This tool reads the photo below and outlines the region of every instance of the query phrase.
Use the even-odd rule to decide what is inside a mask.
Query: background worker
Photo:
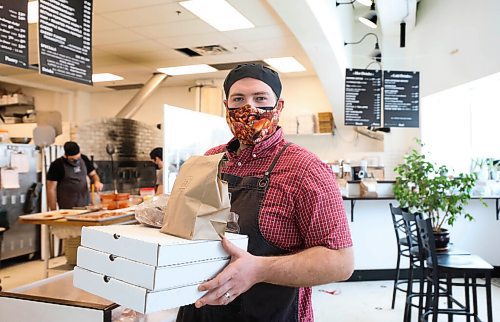
[[[156,173],[155,190],[156,194],[163,194],[163,148],[159,147],[155,147],[150,153],[150,157],[153,163],[155,164],[156,168]]]
[[[50,210],[56,210],[58,205],[60,209],[70,209],[74,207],[85,207],[91,203],[87,177],[90,178],[91,185],[92,183],[96,191],[101,191],[103,186],[95,169],[88,157],[80,153],[80,148],[76,142],[69,141],[64,144],[64,156],[53,161],[50,166],[47,175],[47,190],[48,206]]]

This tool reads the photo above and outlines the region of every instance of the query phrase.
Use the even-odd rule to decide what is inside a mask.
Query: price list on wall
[[[28,0],[0,0],[0,63],[6,64],[18,67],[28,68],[28,47],[27,45],[28,39],[27,4]]]
[[[381,76],[381,71],[358,69],[346,69],[345,92],[345,115],[344,124],[354,126],[381,126],[381,87],[382,83]]]
[[[384,127],[419,127],[419,72],[403,71],[384,71]]]
[[[39,0],[39,39],[40,73],[86,84],[92,84],[92,54],[91,37],[92,15],[92,1],[88,0]]]

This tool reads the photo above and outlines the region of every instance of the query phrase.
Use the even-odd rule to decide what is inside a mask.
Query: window
[[[422,98],[421,113],[421,133],[424,150],[429,153],[431,160],[441,164],[445,164],[459,172],[470,172],[471,159],[482,158],[489,158],[500,159],[500,139],[498,139],[500,130],[500,104],[496,97],[500,87],[500,72],[493,75]]]

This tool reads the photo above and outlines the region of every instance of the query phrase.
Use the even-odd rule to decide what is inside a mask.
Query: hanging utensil
[[[106,151],[109,156],[110,156],[111,162],[111,170],[112,178],[114,193],[117,194],[117,187],[115,175],[114,166],[113,154],[115,153],[115,147],[113,144],[109,143],[106,146]]]

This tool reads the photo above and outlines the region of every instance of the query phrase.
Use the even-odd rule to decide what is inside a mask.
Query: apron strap
[[[269,183],[270,175],[272,171],[277,163],[278,160],[287,147],[293,144],[292,142],[288,142],[288,143],[284,145],[275,157],[267,170],[264,174],[263,178],[259,180],[258,185],[258,187],[262,189],[266,189]]]

